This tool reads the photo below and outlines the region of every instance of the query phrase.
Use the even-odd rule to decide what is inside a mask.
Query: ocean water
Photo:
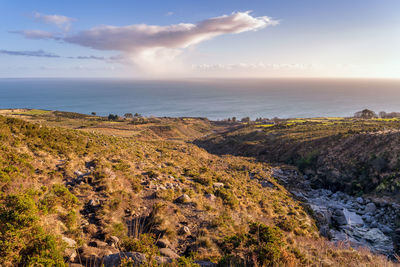
[[[276,117],[286,118],[330,116],[351,116],[354,112],[367,108],[377,111],[400,111],[400,80],[314,79],[233,79],[166,81],[117,80],[107,79],[0,79],[0,108],[35,108],[76,112],[89,114],[94,111],[99,115],[134,113],[139,113],[146,116],[165,116],[176,117],[183,116],[206,117],[213,119],[222,119],[234,116],[241,118],[247,116],[252,118],[263,117],[269,118]]]

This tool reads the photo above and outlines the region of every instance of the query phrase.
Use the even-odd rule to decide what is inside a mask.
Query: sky
[[[202,77],[223,78],[341,77],[346,78],[400,78],[400,0],[336,0],[332,1],[316,0],[204,0],[200,1],[178,0],[160,1],[110,0],[50,0],[46,1],[18,0],[0,0],[0,78],[49,77],[96,77],[153,79]]]

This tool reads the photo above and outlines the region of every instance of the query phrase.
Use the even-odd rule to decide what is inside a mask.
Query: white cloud
[[[66,30],[64,31],[68,31],[70,28],[72,22],[76,20],[73,18],[61,15],[50,15],[42,14],[34,11],[33,16],[36,21],[48,24],[53,24],[60,28]]]
[[[101,50],[115,50],[130,53],[148,49],[162,48],[173,49],[185,48],[220,35],[232,33],[239,33],[263,28],[267,26],[277,24],[277,22],[266,16],[260,17],[253,17],[247,12],[238,12],[230,15],[226,15],[209,19],[202,21],[197,24],[190,24],[184,23],[166,26],[161,26],[141,24],[118,27],[114,26],[101,26],[93,28],[65,38],[64,41]]]
[[[170,16],[174,15],[174,12],[170,12],[172,11],[168,12],[167,11],[166,16]]]
[[[224,34],[234,34],[262,29],[267,26],[279,24],[278,22],[266,16],[258,17],[251,16],[249,12],[237,12],[230,14],[204,20],[196,24],[184,23],[166,26],[139,24],[119,27],[115,26],[100,26],[71,35],[62,39],[66,42],[76,44],[99,50],[110,50],[123,52],[135,65],[145,70],[163,72],[167,70],[171,71],[171,64],[181,54],[182,50],[188,47]],[[179,68],[179,63],[174,66]]]
[[[248,31],[254,31],[259,30],[265,27],[278,24],[278,21],[272,19],[266,16],[254,17],[248,12],[235,12],[230,15],[225,15],[208,19],[201,21],[196,24],[188,23],[183,23],[165,26],[139,24],[124,26],[113,26],[105,25],[99,26],[73,34],[54,34],[49,32],[30,30],[15,32],[23,35],[27,38],[36,39],[54,39],[98,50],[103,50],[118,51],[122,53],[122,59],[115,59],[121,62],[129,62],[134,64],[137,69],[150,73],[159,73],[157,74],[183,71],[187,69],[183,65],[178,59],[180,54],[187,48],[218,36],[226,34],[236,34]],[[35,13],[38,20],[48,23],[53,23],[59,26],[68,25],[73,19],[64,16],[52,15],[44,15]]]

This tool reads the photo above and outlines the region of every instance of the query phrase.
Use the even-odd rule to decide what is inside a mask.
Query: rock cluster
[[[321,234],[329,238],[333,241],[344,241],[355,247],[361,246],[370,248],[374,252],[380,253],[391,256],[395,254],[394,240],[396,240],[395,233],[400,231],[397,227],[398,213],[399,209],[398,205],[385,202],[376,203],[369,199],[361,197],[354,197],[339,191],[335,192],[325,189],[312,189],[307,176],[303,176],[293,170],[283,170],[278,168],[273,170],[273,176],[288,186],[293,195],[309,205],[313,212],[319,226]]]

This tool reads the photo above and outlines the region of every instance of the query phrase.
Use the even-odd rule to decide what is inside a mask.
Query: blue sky
[[[74,1],[58,1],[0,0],[0,77],[122,77],[135,78],[236,77],[359,77],[400,78],[400,0],[337,0],[333,1],[311,0],[300,1],[296,0],[264,1],[259,0],[177,1]]]

